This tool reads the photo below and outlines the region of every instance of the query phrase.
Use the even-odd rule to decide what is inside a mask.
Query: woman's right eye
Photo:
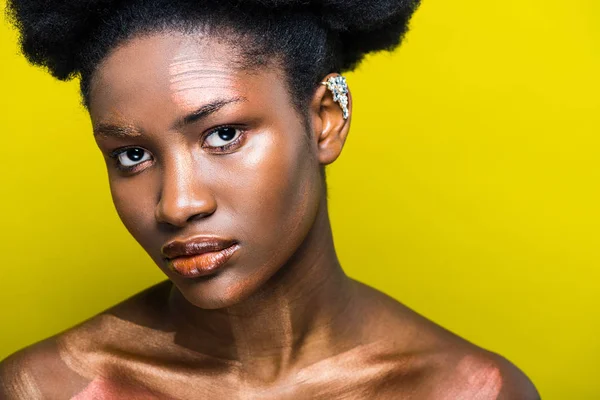
[[[151,159],[152,158],[149,152],[141,148],[128,148],[117,153],[113,156],[118,160],[119,166],[125,167],[123,169],[130,169],[143,162]]]

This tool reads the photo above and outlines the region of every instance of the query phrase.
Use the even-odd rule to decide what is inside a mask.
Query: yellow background
[[[388,293],[437,322],[481,346],[499,352],[521,367],[533,380],[545,399],[600,399],[600,190],[599,140],[600,114],[600,2],[596,0],[510,0],[504,1],[458,0],[424,0],[403,47],[395,53],[373,56],[348,78],[355,100],[354,126],[342,158],[329,169],[330,201],[336,244],[347,273]],[[76,83],[58,83],[40,70],[28,66],[17,53],[14,34],[3,20],[0,25],[0,142],[1,196],[0,357],[70,326],[164,278],[122,226],[112,206],[103,161],[94,144],[87,115],[80,106]],[[356,250],[362,242],[374,237],[387,241],[374,260]]]

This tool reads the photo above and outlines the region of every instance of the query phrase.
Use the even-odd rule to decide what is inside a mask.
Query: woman
[[[95,140],[105,157],[114,205],[126,228],[169,278],[80,325],[12,355],[0,365],[0,399],[26,399],[535,399],[540,397],[527,377],[508,361],[459,338],[387,296],[346,276],[336,257],[328,215],[324,167],[339,157],[350,128],[353,102],[340,72],[352,70],[366,53],[397,47],[417,1],[360,1],[200,0],[95,0],[75,2],[11,0],[8,11],[22,34],[22,50],[32,63],[46,67],[58,79],[80,77],[83,99],[92,120]]]

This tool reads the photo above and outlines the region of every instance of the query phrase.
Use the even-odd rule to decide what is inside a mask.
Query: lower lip
[[[239,248],[239,244],[235,244],[230,247],[217,252],[209,252],[194,256],[180,257],[175,258],[168,261],[169,268],[185,278],[194,278],[206,276],[214,273],[225,265]]]

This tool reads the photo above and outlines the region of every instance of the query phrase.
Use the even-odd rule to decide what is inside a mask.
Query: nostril
[[[158,222],[181,227],[194,220],[205,218],[213,214],[216,210],[216,202],[213,196],[206,192],[203,196],[195,196],[191,198],[187,198],[163,196],[158,203],[155,210],[155,217]]]
[[[216,207],[214,210],[209,211],[196,214],[189,217],[186,222],[191,222],[195,220],[201,219],[205,219],[215,213],[213,212],[216,211]]]

